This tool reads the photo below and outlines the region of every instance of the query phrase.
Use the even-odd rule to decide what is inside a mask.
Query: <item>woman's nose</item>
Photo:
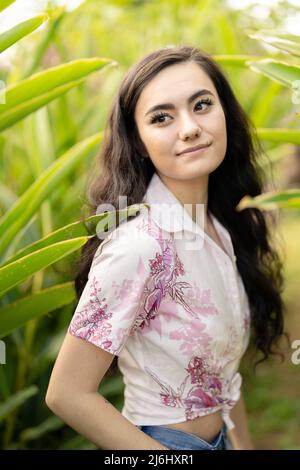
[[[193,126],[195,127],[190,127],[185,130],[180,131],[180,139],[185,140],[188,138],[199,137],[199,136],[201,133],[202,132],[199,126]]]
[[[187,117],[183,122],[179,135],[182,140],[184,140],[187,138],[198,137],[201,133],[202,131],[200,126],[199,123],[195,122],[195,120],[190,118],[191,117]]]

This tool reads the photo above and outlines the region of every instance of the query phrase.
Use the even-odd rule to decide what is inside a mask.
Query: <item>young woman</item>
[[[270,243],[270,232],[265,215],[259,209],[235,210],[244,195],[256,196],[263,191],[263,179],[257,163],[258,152],[253,141],[255,133],[223,73],[210,56],[197,48],[186,46],[167,46],[144,57],[132,67],[124,78],[112,107],[100,157],[101,174],[92,182],[89,194],[93,214],[103,203],[120,210],[119,197],[126,197],[126,206],[144,202],[149,204],[133,218],[121,222],[105,236],[98,234],[91,238],[83,250],[81,267],[76,278],[76,287],[79,300],[52,373],[46,397],[46,404],[70,426],[103,449],[254,449],[248,428],[239,370],[240,361],[250,342],[267,358],[283,333],[282,264],[278,254]],[[125,400],[121,414],[98,393],[99,384],[116,356],[125,382]]]

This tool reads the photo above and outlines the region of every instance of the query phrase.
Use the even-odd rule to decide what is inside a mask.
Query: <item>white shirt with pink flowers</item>
[[[188,212],[155,172],[142,200],[151,206],[146,207],[135,217],[124,221],[110,232],[99,246],[94,256],[88,279],[69,325],[68,332],[118,357],[118,363],[125,385],[122,414],[135,425],[160,425],[183,422],[221,410],[224,421],[229,429],[235,427],[230,415],[230,410],[239,399],[242,379],[238,371],[240,361],[248,346],[250,335],[250,309],[247,295],[236,265],[236,260],[230,234],[210,211],[210,217],[226,252],[193,221]]]

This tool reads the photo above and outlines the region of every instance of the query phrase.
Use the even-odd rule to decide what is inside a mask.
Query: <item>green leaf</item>
[[[296,130],[284,128],[279,128],[275,129],[269,128],[258,128],[257,131],[258,137],[262,140],[268,141],[276,143],[289,143],[297,145],[300,145],[300,130]]]
[[[296,56],[300,56],[300,36],[285,33],[281,34],[271,30],[260,30],[259,32],[255,32],[248,34],[249,37],[263,41],[272,46],[289,53]]]
[[[0,405],[0,422],[8,415],[14,410],[20,406],[24,403],[30,398],[38,393],[39,389],[36,385],[32,385],[32,386],[18,392],[13,395]]]
[[[37,426],[28,428],[21,432],[20,436],[20,440],[23,442],[37,439],[49,432],[55,431],[65,426],[65,422],[64,422],[59,418],[56,416],[51,416],[45,420],[40,424]]]
[[[106,58],[89,58],[87,59],[81,59],[57,66],[35,74],[19,83],[11,86],[7,88],[5,94],[6,102],[0,106],[0,131],[1,131],[14,124],[23,118],[84,81],[88,75],[100,69],[117,65],[117,62],[111,60]]]
[[[0,12],[7,8],[9,6],[17,0],[1,0],[0,7]]]
[[[0,233],[2,234],[0,238],[0,253],[4,252],[14,237],[19,231],[31,218],[46,198],[51,195],[58,185],[73,169],[73,168],[93,150],[97,147],[100,142],[103,134],[99,133],[80,142],[70,149],[62,156],[58,159],[47,169],[39,177],[16,202],[12,207],[0,220]]]
[[[17,300],[5,306],[0,309],[0,339],[11,333],[13,330],[22,326],[27,322],[40,316],[72,302],[76,297],[73,282],[68,282],[47,288],[36,293]]]
[[[81,237],[57,243],[28,255],[1,268],[0,269],[0,296],[16,285],[22,282],[30,276],[63,258],[69,254],[77,250],[86,243],[89,237]]]
[[[283,62],[270,59],[265,59],[255,62],[251,61],[247,61],[246,64],[254,71],[262,74],[266,76],[271,79],[280,83],[285,87],[294,88],[294,82],[300,79],[300,67]]]
[[[6,31],[0,35],[0,52],[2,52],[18,41],[25,36],[29,34],[40,26],[44,22],[48,19],[48,15],[38,15],[34,17],[19,24],[7,31]]]
[[[256,127],[263,125],[267,122],[270,117],[270,111],[274,98],[279,94],[282,89],[282,85],[276,82],[268,80],[263,76],[259,77],[264,82],[256,87],[256,94],[254,91],[254,95],[252,99],[252,103],[248,105],[248,113],[250,113]]]
[[[109,212],[102,214],[94,215],[82,220],[74,222],[55,231],[49,234],[43,238],[21,249],[12,257],[0,266],[2,267],[22,257],[42,248],[46,247],[58,242],[86,235],[98,233],[97,226],[99,231],[102,228],[107,230],[112,227],[115,221],[116,214],[119,214],[119,221],[127,218],[125,216],[131,217],[137,214],[140,207],[149,205],[141,203],[143,204],[134,204],[118,211],[114,212]],[[97,225],[101,223],[101,226]]]
[[[238,42],[236,30],[233,26],[230,16],[229,11],[224,9],[217,9],[214,16],[215,32],[216,39],[218,40],[219,44],[222,44],[222,48],[226,53],[234,55],[238,51],[239,47],[238,46]]]
[[[55,10],[51,15],[49,19],[49,24],[43,33],[41,38],[38,42],[32,55],[30,63],[26,69],[22,71],[22,77],[23,79],[33,74],[37,69],[40,64],[43,57],[52,39],[57,32],[60,25],[63,19],[66,15],[65,7],[60,7]]]
[[[255,207],[261,209],[269,210],[281,208],[300,208],[300,189],[289,189],[291,190],[279,191],[272,191],[255,197],[245,196],[239,203],[236,208],[239,211],[251,207]]]
[[[94,450],[98,449],[97,446],[80,435],[76,435],[70,439],[66,440],[60,443],[57,449],[60,450]]]
[[[223,55],[212,55],[213,59],[220,64],[233,66],[244,67],[246,66],[247,62],[252,61],[256,61],[262,58],[260,56],[240,55],[229,55],[225,54]]]

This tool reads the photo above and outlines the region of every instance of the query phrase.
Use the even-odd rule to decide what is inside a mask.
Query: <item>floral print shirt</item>
[[[226,252],[193,221],[188,212],[155,172],[142,201],[150,205],[133,218],[121,222],[119,226],[110,232],[97,249],[89,273],[89,277],[78,303],[68,329],[69,333],[90,342],[106,351],[118,356],[118,363],[125,385],[123,415],[136,426],[178,423],[221,410],[223,418],[229,429],[235,427],[229,412],[239,398],[242,379],[238,370],[240,361],[248,346],[250,333],[250,310],[247,296],[236,265],[236,258],[229,233],[210,211],[210,217]]]

